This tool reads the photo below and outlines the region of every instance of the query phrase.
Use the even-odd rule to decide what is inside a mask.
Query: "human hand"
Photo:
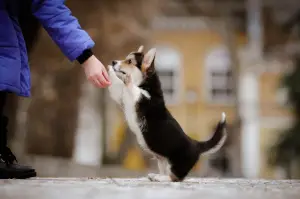
[[[101,88],[105,88],[112,84],[111,83],[108,76],[107,71],[103,64],[93,55],[90,58],[85,61],[82,65],[84,69],[88,81],[97,87]]]

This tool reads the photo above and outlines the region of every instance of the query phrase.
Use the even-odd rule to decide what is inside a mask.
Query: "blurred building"
[[[229,49],[221,29],[215,27],[224,25],[227,14],[221,13],[221,17],[218,9],[209,13],[203,11],[205,7],[205,3],[199,4],[195,1],[171,1],[169,5],[164,7],[164,15],[153,19],[153,32],[152,43],[157,49],[156,68],[160,76],[168,107],[187,133],[192,137],[199,140],[208,139],[220,118],[221,112],[226,112],[229,124],[235,123],[236,115],[236,97],[234,89],[233,71]],[[238,102],[241,107],[239,111],[254,110],[254,114],[250,111],[250,116],[242,116],[242,122],[247,124],[248,131],[241,129],[241,139],[234,139],[230,142],[240,142],[241,146],[229,146],[227,155],[239,159],[233,150],[240,150],[241,159],[240,164],[243,175],[247,177],[254,177],[273,178],[280,177],[281,171],[269,167],[267,163],[267,156],[269,152],[269,147],[273,144],[280,133],[292,123],[293,117],[286,103],[286,90],[280,88],[281,76],[292,68],[290,60],[284,53],[278,55],[275,47],[283,47],[286,42],[280,40],[286,35],[280,35],[282,26],[294,13],[290,13],[291,4],[280,8],[280,2],[273,2],[262,3],[261,20],[257,22],[253,19],[247,20],[247,15],[252,16],[249,10],[244,7],[244,1],[215,2],[216,8],[228,9],[234,19],[232,23],[236,23],[234,33],[234,41],[237,45],[235,50],[238,58],[240,83],[244,85],[237,85],[239,90]],[[138,147],[133,144],[127,146],[126,152],[121,161],[126,168],[135,169],[144,169],[147,165],[145,159]],[[113,132],[112,143],[118,139],[118,143],[110,144],[111,150],[117,153],[125,135],[126,126],[120,116],[118,128]],[[204,174],[210,170],[207,166],[208,157],[203,157],[195,169]],[[256,61],[254,56],[255,52],[248,49],[252,45],[261,47],[261,58]],[[254,35],[249,31],[250,26],[261,29],[261,35]],[[206,3],[209,8],[209,1],[201,1]],[[249,33],[252,38],[248,39]]]
[[[138,13],[131,12],[131,5],[109,1],[100,5],[97,1],[91,1],[83,6],[80,0],[68,3],[72,9],[97,42],[96,52],[107,64],[113,59],[121,59],[141,45],[145,45],[147,51],[150,47],[157,47],[156,69],[159,73],[168,107],[188,135],[199,140],[208,139],[220,118],[222,112],[226,112],[229,126],[229,139],[221,151],[214,156],[201,158],[193,172],[202,176],[256,177],[273,178],[280,177],[281,171],[271,168],[267,164],[267,155],[269,147],[283,130],[290,125],[293,119],[290,109],[286,104],[286,89],[280,89],[280,81],[283,74],[292,68],[291,61],[287,55],[289,51],[295,51],[295,40],[283,28],[299,9],[298,1],[264,0],[247,0],[164,0],[162,6],[131,0],[137,7]],[[61,53],[48,38],[44,31],[34,52],[37,58],[33,60],[33,82],[35,91],[28,117],[25,112],[29,106],[27,101],[20,103],[18,118],[19,126],[14,144],[21,154],[25,154],[29,157],[26,161],[35,166],[45,175],[55,175],[54,167],[64,175],[98,175],[97,171],[109,167],[119,166],[135,171],[144,171],[157,166],[139,147],[134,136],[127,127],[120,110],[104,90],[99,91],[83,80],[78,71],[62,57]],[[86,170],[79,170],[75,165],[82,165]],[[73,122],[65,122],[66,114]],[[67,82],[70,73],[75,77]],[[26,125],[31,127],[24,133]],[[24,144],[25,133],[28,139]],[[161,10],[157,14],[152,10]],[[219,158],[223,161],[213,161]]]

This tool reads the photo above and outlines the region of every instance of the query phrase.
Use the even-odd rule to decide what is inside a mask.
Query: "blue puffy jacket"
[[[18,95],[27,97],[30,96],[30,89],[31,85],[30,76],[26,46],[24,40],[18,21],[17,13],[8,12],[7,3],[6,5],[7,0],[0,0],[0,91],[14,92]],[[83,30],[81,28],[76,18],[72,16],[71,12],[64,4],[64,0],[32,0],[32,12],[64,54],[70,61],[74,61],[77,57],[81,55],[84,50],[92,48],[95,44],[88,34]],[[14,4],[14,6],[19,6],[18,4]]]

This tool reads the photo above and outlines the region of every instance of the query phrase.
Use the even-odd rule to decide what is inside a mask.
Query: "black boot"
[[[16,158],[7,145],[7,132],[8,118],[3,116],[0,119],[0,179],[9,179],[13,178],[18,179],[24,179],[37,176],[35,170],[29,167],[20,165],[15,163],[16,162],[17,162]]]

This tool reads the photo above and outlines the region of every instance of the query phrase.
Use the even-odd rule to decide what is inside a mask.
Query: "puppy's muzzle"
[[[123,75],[126,74],[125,72],[121,70],[119,64],[118,66],[118,61],[113,60],[112,62],[112,66],[115,72],[123,74]]]

